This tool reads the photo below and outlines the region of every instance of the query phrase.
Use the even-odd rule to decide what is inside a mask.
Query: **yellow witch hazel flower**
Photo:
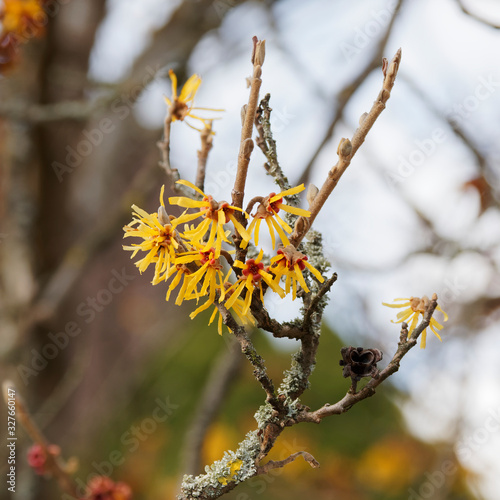
[[[234,266],[242,269],[242,275],[238,280],[231,288],[232,294],[225,304],[226,308],[233,308],[240,294],[245,287],[247,289],[242,314],[244,316],[248,313],[251,303],[252,295],[255,288],[259,288],[260,292],[260,296],[262,304],[264,303],[262,285],[262,279],[266,282],[272,290],[279,294],[282,299],[285,295],[283,290],[268,272],[264,271],[264,265],[261,261],[263,256],[263,251],[262,249],[256,259],[247,259],[244,264],[238,260],[235,261]]]
[[[230,243],[223,228],[225,224],[231,221],[238,232],[242,237],[244,241],[248,241],[250,236],[244,227],[238,222],[234,216],[234,211],[237,210],[244,213],[242,209],[230,205],[224,201],[218,202],[214,200],[212,196],[206,194],[197,187],[188,181],[179,179],[178,183],[189,187],[202,196],[203,200],[196,200],[185,197],[170,197],[168,203],[186,208],[196,208],[200,210],[192,214],[184,214],[176,219],[176,225],[178,225],[189,222],[203,216],[203,220],[196,228],[186,230],[183,234],[184,238],[194,244],[201,244],[204,240],[206,234],[210,231],[208,238],[204,245],[203,251],[208,251],[211,247],[215,247],[215,259],[220,256],[223,241]]]
[[[271,259],[271,264],[269,271],[275,275],[275,282],[279,283],[282,276],[285,276],[285,290],[286,294],[290,293],[291,287],[293,293],[292,297],[295,301],[297,290],[297,283],[299,283],[305,292],[310,293],[302,272],[307,268],[316,278],[319,282],[323,283],[324,279],[318,270],[316,269],[307,261],[309,257],[298,251],[293,245],[289,245],[282,249],[278,249],[276,256]]]
[[[398,298],[394,299],[394,302],[403,302],[399,304],[395,304],[381,303],[385,306],[393,308],[407,308],[397,313],[397,321],[390,320],[394,323],[408,322],[411,318],[411,323],[409,323],[408,338],[409,338],[416,327],[419,319],[419,314],[423,316],[431,300],[425,295],[421,298],[417,297],[403,298]],[[432,317],[429,324],[430,328],[440,341],[442,340],[437,330],[440,330],[444,327]],[[421,339],[420,348],[426,348],[426,330],[424,330],[421,335]],[[448,316],[439,305],[435,308],[442,313],[444,317],[444,321],[448,321]]]
[[[151,263],[155,263],[155,273],[152,282],[155,285],[166,279],[167,276],[176,256],[175,253],[180,246],[176,240],[175,228],[171,223],[166,211],[163,200],[164,186],[162,186],[160,194],[160,206],[157,213],[150,214],[133,204],[133,219],[131,223],[123,228],[125,232],[124,237],[136,237],[144,239],[141,243],[133,244],[130,246],[123,246],[124,249],[133,252],[131,258],[133,259],[139,251],[146,251],[147,255],[135,263],[141,274],[148,268]]]
[[[202,121],[204,124],[207,119],[199,117],[191,112],[194,110],[206,110],[220,112],[225,110],[219,109],[194,107],[194,98],[197,91],[203,80],[196,74],[192,75],[185,83],[179,95],[177,95],[177,78],[173,70],[168,70],[172,85],[172,95],[171,99],[165,97],[165,100],[168,105],[172,121],[183,121],[188,117]]]
[[[312,214],[309,211],[289,205],[283,204],[283,197],[296,194],[304,190],[304,184],[302,184],[277,194],[272,193],[266,197],[257,197],[253,199],[259,203],[256,213],[251,215],[254,217],[248,228],[248,233],[254,233],[254,237],[255,245],[258,245],[260,225],[263,219],[268,226],[272,242],[272,247],[274,250],[276,245],[275,236],[275,231],[277,232],[284,246],[291,245],[285,233],[292,234],[292,229],[278,214],[280,209],[284,211],[295,215],[308,217]],[[246,248],[247,242],[243,242],[241,247]]]
[[[200,250],[192,251],[181,254],[176,258],[176,264],[184,264],[195,263],[200,266],[198,270],[186,276],[187,286],[179,292],[176,303],[183,300],[198,299],[208,294],[208,298],[206,302],[189,315],[192,319],[203,310],[208,309],[215,300],[217,291],[223,298],[225,293],[224,278],[222,271],[223,267],[218,258],[215,257],[215,249],[211,247],[208,251]],[[198,284],[201,284],[201,290],[197,289]]]

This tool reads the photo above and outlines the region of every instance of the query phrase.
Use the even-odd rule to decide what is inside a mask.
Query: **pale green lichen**
[[[198,498],[202,496],[205,498],[215,498],[219,496],[223,488],[231,482],[239,483],[255,475],[256,469],[255,464],[255,460],[260,450],[260,445],[256,430],[247,434],[245,440],[241,442],[236,451],[226,451],[222,459],[205,468],[205,474],[197,476],[189,475],[184,475],[181,490],[182,494],[177,498]]]
[[[285,371],[283,380],[278,390],[278,394],[283,394],[288,397],[289,394],[299,391],[304,385],[309,386],[308,375],[304,373],[300,360],[302,353],[299,351],[292,355],[291,368]],[[314,364],[310,368],[312,372],[314,368]]]
[[[278,422],[278,419],[275,417],[273,417],[273,412],[275,411],[271,404],[266,402],[265,404],[260,407],[254,415],[256,421],[259,429],[264,429],[267,423]]]
[[[317,269],[323,274],[330,269],[331,265],[329,261],[325,258],[324,254],[323,245],[323,239],[322,234],[314,230],[310,230],[306,236],[306,242],[303,243],[305,253],[308,257],[308,261]]]

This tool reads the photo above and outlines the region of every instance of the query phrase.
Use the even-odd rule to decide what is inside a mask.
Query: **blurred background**
[[[204,190],[218,199],[230,199],[239,143],[241,106],[246,102],[252,35],[268,40],[261,96],[271,93],[272,123],[280,164],[293,183],[320,184],[335,161],[338,141],[351,135],[381,89],[381,57],[391,58],[400,46],[404,56],[390,101],[314,225],[324,236],[326,253],[339,277],[326,312],[316,371],[302,401],[313,409],[342,397],[349,385],[338,366],[341,345],[376,347],[385,353],[381,367],[393,356],[400,328],[390,322],[395,312],[380,305],[395,298],[436,294],[448,316],[441,342],[430,334],[426,350],[414,349],[403,361],[401,371],[384,384],[375,397],[317,426],[299,425],[283,433],[269,459],[282,459],[300,449],[312,453],[322,466],[314,471],[302,460],[242,485],[225,497],[239,500],[295,498],[342,499],[499,499],[500,399],[497,368],[500,309],[500,75],[497,58],[500,48],[500,4],[494,0],[356,0],[253,0],[142,0],[49,0],[44,3],[45,14],[28,23],[14,43],[8,36],[5,15],[0,53],[0,267],[0,377],[13,379],[49,440],[61,446],[65,457],[79,457],[78,481],[85,483],[90,473],[106,474],[129,483],[136,499],[174,499],[182,474],[199,472],[256,427],[253,415],[264,395],[228,334],[219,336],[203,314],[190,322],[189,309],[165,302],[165,286],[151,287],[152,271],[141,276],[122,248],[122,226],[130,221],[132,202],[152,212],[157,210],[159,189],[167,181],[158,164],[166,95],[170,95],[169,68],[183,81],[196,71],[203,79],[196,105],[227,110],[214,125],[216,131]],[[24,461],[30,439],[18,428],[17,489],[20,499],[61,498],[55,483],[33,474]],[[171,160],[183,178],[194,181],[199,135],[183,123],[173,123]],[[297,345],[255,331],[254,339],[277,382]],[[275,190],[262,165],[265,159],[257,147],[252,158],[246,199]],[[266,300],[268,311],[280,320],[296,317],[299,305]],[[7,472],[6,446],[0,450],[0,471]],[[6,0],[2,10],[23,3]],[[0,420],[6,422],[4,404]]]

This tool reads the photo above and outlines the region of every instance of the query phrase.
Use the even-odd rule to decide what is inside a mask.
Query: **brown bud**
[[[398,66],[395,62],[391,62],[391,63],[389,66],[387,73],[387,77],[392,78],[394,77],[397,71],[398,67]]]
[[[340,142],[338,147],[337,154],[341,157],[347,157],[351,154],[352,150],[352,145],[349,139],[343,138],[342,138]]]
[[[382,60],[382,71],[384,78],[387,76],[388,61],[387,58],[384,57]]]
[[[264,62],[265,58],[265,40],[263,40],[256,43],[255,50],[254,65],[257,66],[262,66]]]
[[[246,104],[242,106],[240,113],[242,126],[243,126],[245,120],[246,114],[247,106]]]
[[[306,198],[308,202],[309,206],[311,206],[319,191],[319,190],[315,185],[311,183],[308,187],[306,195]]]
[[[167,212],[164,206],[160,206],[158,209],[158,221],[163,225],[170,224],[170,219]]]
[[[368,115],[368,114],[369,113],[365,112],[360,116],[359,121],[359,125],[363,125],[362,124],[366,119]]]
[[[339,362],[340,366],[343,366],[343,375],[345,378],[350,377],[354,381],[358,381],[365,377],[377,378],[378,374],[377,363],[383,358],[383,353],[377,349],[365,349],[361,347],[354,347],[353,346],[341,348],[341,354],[343,359]]]
[[[245,157],[249,157],[251,154],[254,148],[254,143],[252,139],[250,138],[248,138],[244,141],[243,146],[243,154]]]

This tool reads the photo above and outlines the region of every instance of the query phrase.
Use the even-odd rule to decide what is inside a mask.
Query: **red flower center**
[[[178,120],[179,120],[183,121],[187,114],[188,108],[187,104],[183,102],[176,99],[173,104],[171,111],[173,117]]]
[[[200,258],[202,265],[208,263],[208,266],[217,269],[222,269],[222,265],[221,265],[219,260],[214,257],[215,253],[215,249],[213,247],[209,249],[210,250],[204,252],[202,251],[199,252]]]
[[[262,262],[257,263],[256,264],[255,259],[248,259],[246,262],[245,268],[242,270],[242,274],[246,277],[247,277],[252,274],[252,278],[254,281],[258,281],[262,278],[258,271],[263,271],[264,267],[264,266]]]
[[[279,205],[283,203],[283,199],[282,197],[278,199],[271,203],[268,201],[266,205],[266,207],[267,211],[271,213],[276,212],[276,213],[280,211]],[[274,197],[277,194],[273,192],[272,194],[271,192],[268,198],[269,200]]]

